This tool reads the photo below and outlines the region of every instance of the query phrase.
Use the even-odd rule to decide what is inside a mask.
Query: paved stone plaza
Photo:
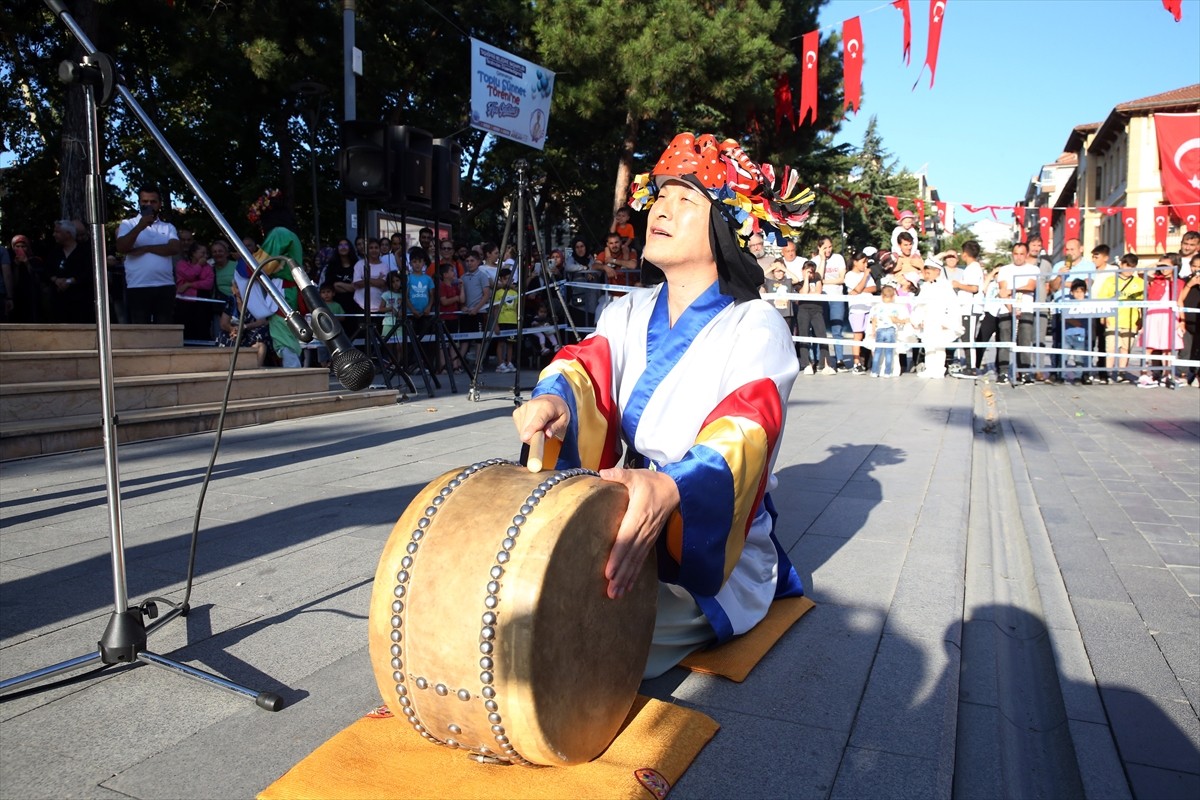
[[[780,537],[817,603],[742,684],[676,669],[642,687],[644,693],[699,708],[722,728],[674,789],[671,797],[807,798],[1065,796],[1200,797],[1200,391],[1041,385],[1016,389],[969,381],[877,380],[845,375],[798,378],[777,465]],[[280,692],[288,707],[272,715],[251,702],[152,667],[119,668],[0,703],[0,798],[247,798],[264,788],[310,751],[380,702],[367,659],[367,603],[379,553],[401,511],[419,488],[448,468],[496,456],[516,457],[511,395],[495,389],[473,403],[461,395],[229,431],[204,505],[192,612],[151,635],[150,649],[258,689]],[[0,678],[93,652],[113,604],[102,452],[91,451],[0,464]],[[212,435],[124,445],[119,451],[130,598],[181,597],[191,527]]]

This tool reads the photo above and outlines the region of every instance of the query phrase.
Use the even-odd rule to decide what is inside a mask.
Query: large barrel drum
[[[651,557],[631,591],[617,601],[607,598],[604,567],[628,500],[626,489],[584,470],[532,473],[518,464],[497,459],[448,472],[424,488],[396,523],[379,562],[369,612],[370,659],[384,701],[428,741],[472,752],[480,759],[528,765],[568,765],[592,760],[610,745],[632,705],[646,660],[654,623],[657,582]]]

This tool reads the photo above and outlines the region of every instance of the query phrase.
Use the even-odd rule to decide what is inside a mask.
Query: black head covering
[[[709,242],[717,267],[719,291],[723,294],[732,297],[737,303],[760,298],[759,288],[763,282],[763,271],[753,256],[739,245],[736,233],[737,223],[726,214],[728,207],[723,204],[714,202],[710,199]],[[665,176],[663,180],[675,180],[683,182],[697,189],[708,198],[709,194],[697,178],[693,175],[673,176]]]

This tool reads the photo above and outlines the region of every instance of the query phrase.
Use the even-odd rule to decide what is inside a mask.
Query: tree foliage
[[[822,41],[817,123],[775,130],[773,96],[777,74],[786,72],[800,95],[796,53],[802,34],[816,28],[821,0],[741,0],[725,3],[689,0],[494,0],[489,1],[357,0],[356,44],[363,52],[364,74],[355,84],[356,118],[412,125],[460,141],[464,151],[464,239],[497,239],[503,228],[503,209],[514,188],[514,160],[529,161],[540,224],[599,241],[633,171],[647,167],[676,132],[702,129],[741,140],[756,160],[793,164],[810,184],[885,187],[888,193],[912,193],[886,162],[879,137],[863,143],[869,159],[830,144],[841,118],[841,67],[836,34]],[[265,188],[279,186],[294,200],[302,238],[312,239],[313,211],[310,158],[315,158],[322,241],[343,235],[343,201],[338,183],[339,122],[343,117],[342,7],[336,0],[173,0],[69,0],[99,49],[113,56],[130,91],[235,229],[249,232],[243,210]],[[0,6],[0,79],[12,89],[0,96],[0,129],[13,165],[0,176],[0,224],[6,232],[46,233],[54,218],[82,216],[82,90],[56,81],[57,63],[73,54],[73,39],[45,8],[18,0],[5,0]],[[469,36],[479,38],[557,71],[548,143],[540,152],[468,127]],[[202,239],[218,231],[126,105],[118,101],[100,115],[110,221],[130,214],[136,186],[161,185],[176,212],[176,224],[194,228]],[[866,216],[847,221],[848,230],[871,231]],[[819,226],[827,227],[833,212],[817,206]]]

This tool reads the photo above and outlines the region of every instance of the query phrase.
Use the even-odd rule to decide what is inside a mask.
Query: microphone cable
[[[198,537],[203,505],[215,466],[222,439],[228,404],[242,338],[240,329],[234,343],[215,431],[213,446],[204,475],[195,511],[190,539],[184,599],[178,602],[157,596],[147,598],[138,605],[144,616],[156,617],[157,612],[153,604],[161,603],[179,612],[181,616],[186,616],[193,586]],[[251,274],[239,308],[239,320],[244,320],[250,292],[265,266],[275,262],[295,263],[283,256],[271,256],[256,267]],[[148,626],[147,631],[151,630],[154,626]]]

